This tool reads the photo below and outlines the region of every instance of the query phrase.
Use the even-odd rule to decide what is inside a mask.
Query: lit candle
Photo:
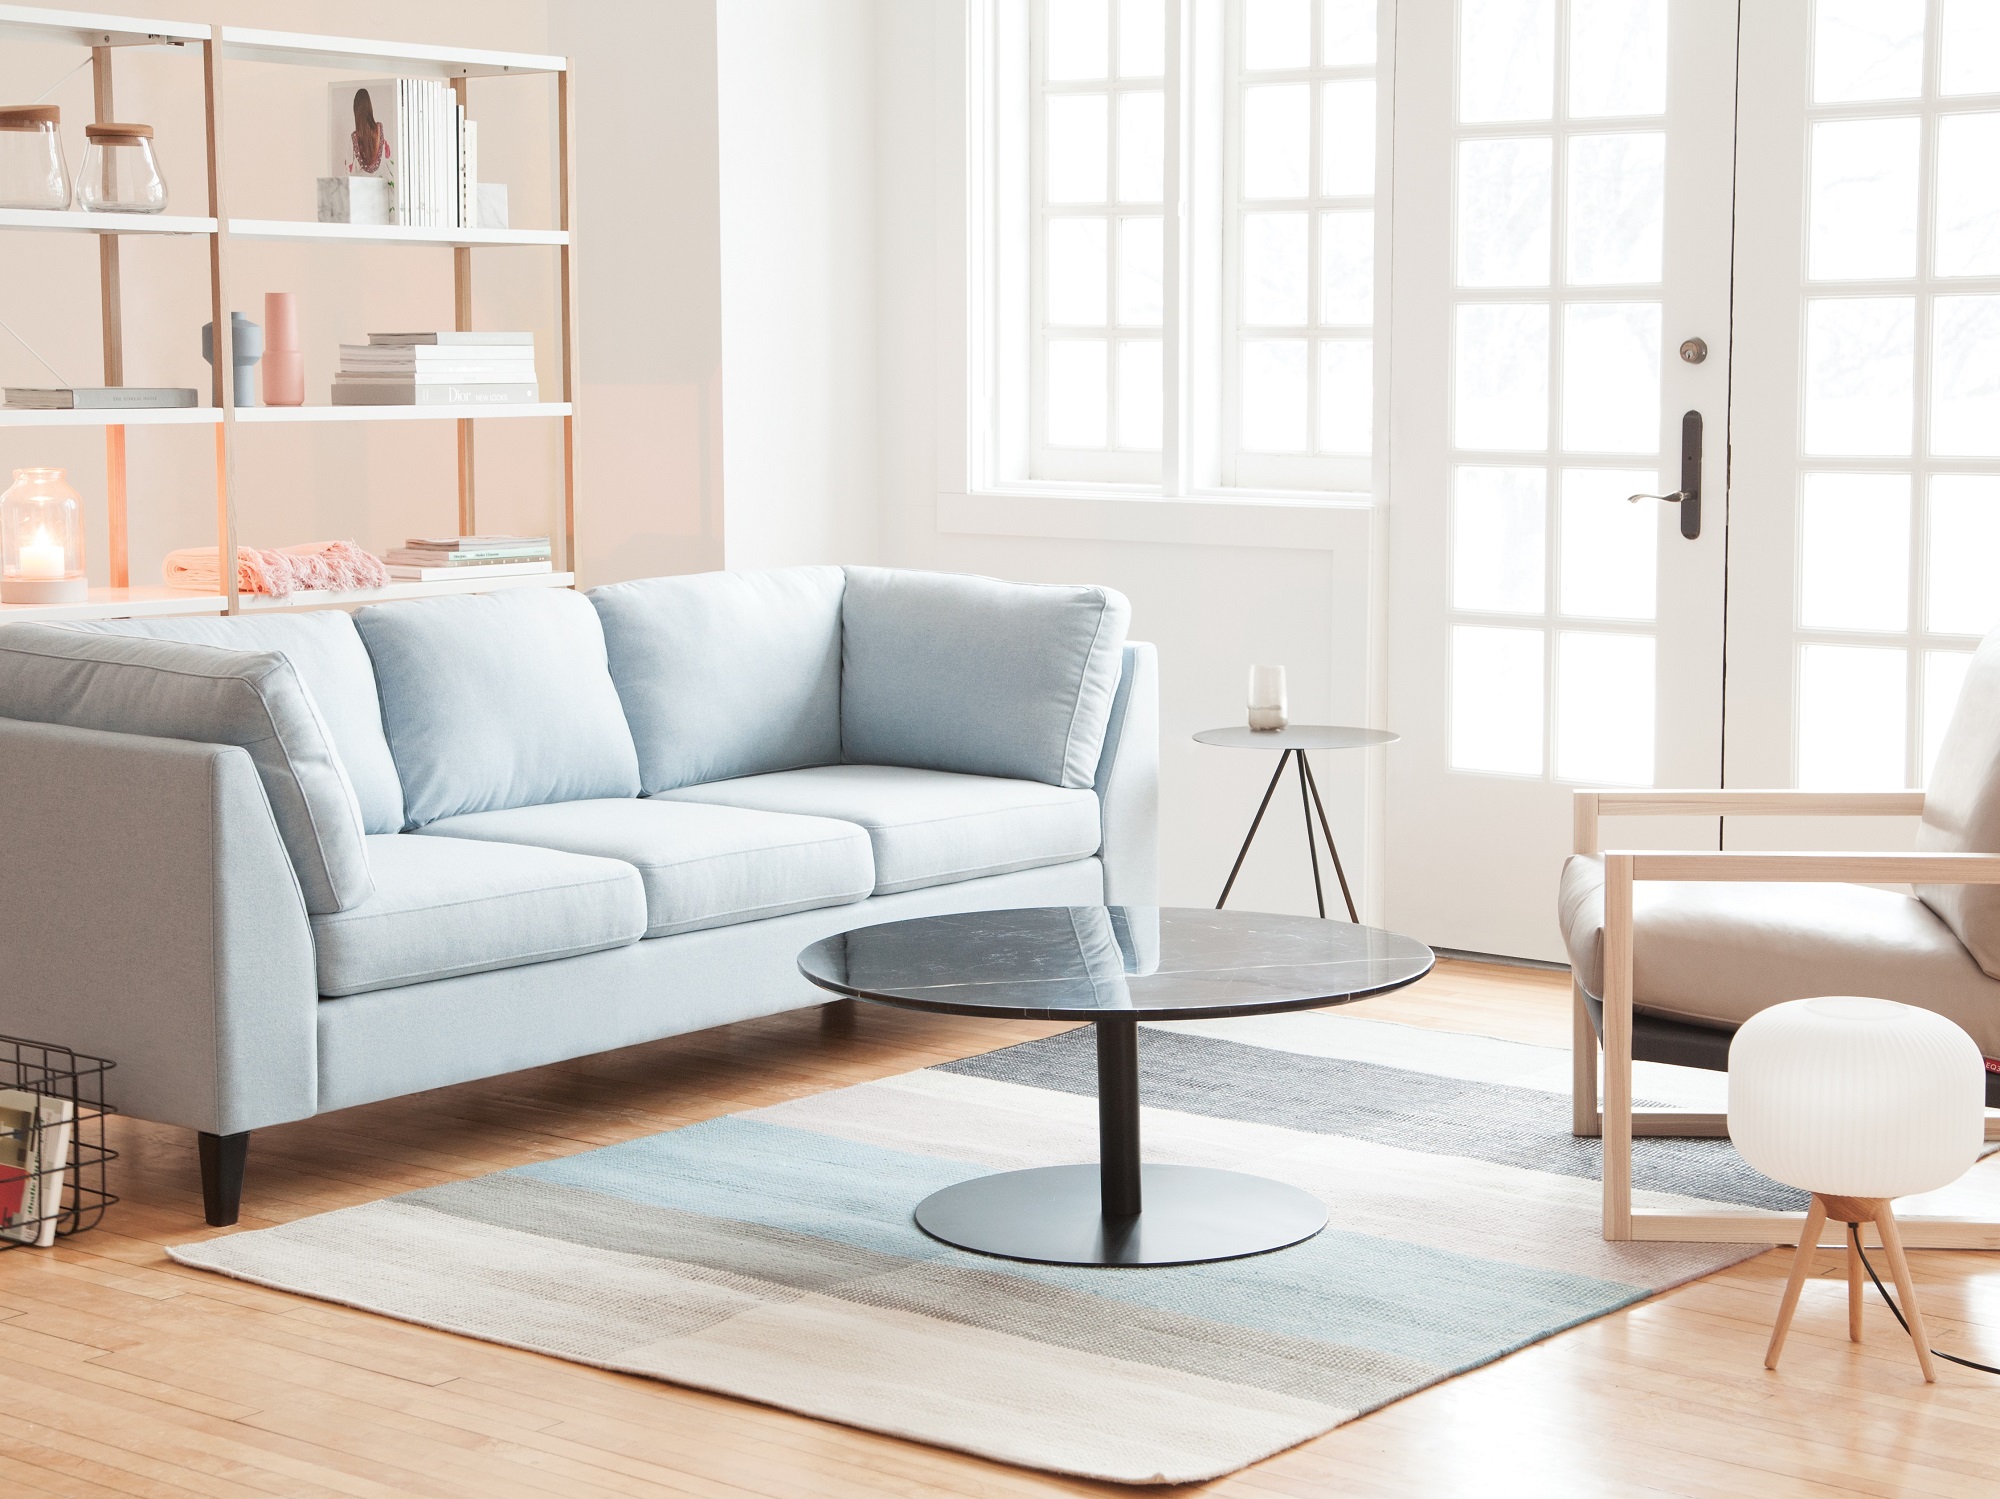
[[[50,541],[46,527],[38,528],[35,541],[21,545],[16,573],[24,579],[47,580],[62,580],[67,574],[65,549],[61,543]]]

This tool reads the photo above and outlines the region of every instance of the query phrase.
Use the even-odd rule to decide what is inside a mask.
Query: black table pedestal
[[[1136,1019],[1115,1016],[1096,1019],[1100,1145],[1099,1165],[1051,1166],[975,1178],[935,1192],[916,1208],[916,1223],[935,1239],[976,1252],[1039,1263],[1126,1266],[1196,1263],[1259,1254],[1301,1242],[1326,1226],[1327,1212],[1318,1199],[1296,1188],[1256,1176],[1213,1168],[1140,1163]]]

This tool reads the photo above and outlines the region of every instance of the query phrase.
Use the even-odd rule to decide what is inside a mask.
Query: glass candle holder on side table
[[[77,185],[78,206],[88,211],[148,214],[164,211],[168,192],[152,147],[153,127],[141,124],[94,123],[84,128],[88,143]]]
[[[1286,728],[1288,721],[1287,697],[1284,666],[1254,666],[1250,667],[1248,697],[1248,724],[1253,730],[1270,731]]]
[[[13,483],[0,497],[0,604],[52,604],[85,602],[89,596],[84,568],[82,515],[79,496],[66,482],[64,469],[28,468],[13,471]]]
[[[47,105],[0,107],[0,209],[66,210],[70,202],[70,182],[58,132],[59,108]]]

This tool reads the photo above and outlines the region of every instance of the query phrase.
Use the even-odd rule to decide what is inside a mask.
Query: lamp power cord
[[[1852,1246],[1882,1299],[1905,1332],[1909,1333],[1909,1325],[1897,1304],[1876,1273],[1861,1244],[1858,1224],[1849,1223],[1849,1229]],[[2000,1369],[1931,1348],[1933,1356],[1967,1368],[1992,1374],[2000,1374]]]

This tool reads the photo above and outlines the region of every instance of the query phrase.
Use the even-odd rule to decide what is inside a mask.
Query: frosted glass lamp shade
[[[1963,1029],[1935,1012],[1870,997],[1820,997],[1782,1003],[1757,1013],[1736,1032],[1729,1053],[1729,1132],[1736,1149],[1753,1168],[1778,1181],[1826,1196],[1887,1199],[1930,1191],[1952,1183],[1974,1164],[1982,1147],[1985,1082],[1981,1050]]]

